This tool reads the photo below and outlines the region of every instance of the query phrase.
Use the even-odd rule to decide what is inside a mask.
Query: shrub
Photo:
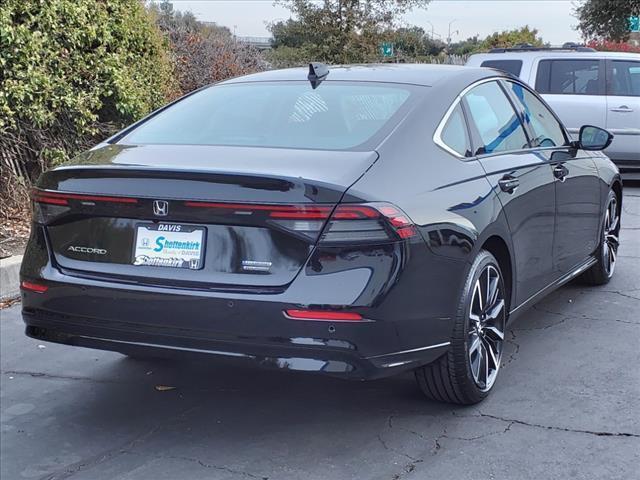
[[[177,93],[172,76],[172,66],[164,39],[143,4],[136,0],[3,0],[0,4],[0,149],[3,162],[2,186],[3,207],[8,201],[7,194],[15,172],[20,171],[32,179],[51,164],[67,159],[86,147],[163,104]]]
[[[191,12],[174,11],[170,2],[164,1],[158,5],[152,4],[149,8],[157,18],[157,23],[168,41],[177,81],[181,93],[185,94],[198,88],[227,78],[255,72],[264,69],[265,64],[256,48],[235,40],[228,28],[219,26],[213,23],[199,22]]]
[[[625,52],[636,53],[640,53],[640,47],[629,44],[631,43],[620,42],[605,40],[592,40],[586,44],[587,46],[595,49],[599,51]]]

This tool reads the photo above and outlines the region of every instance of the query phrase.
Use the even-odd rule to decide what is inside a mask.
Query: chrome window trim
[[[531,91],[533,91],[523,82],[513,78],[500,76],[483,78],[475,82],[466,87],[457,95],[439,123],[434,133],[433,138],[434,143],[447,152],[460,160],[465,161],[476,159],[508,154],[525,153],[535,151],[543,151],[563,149],[569,148],[569,145],[546,147],[531,147],[524,149],[519,149],[467,156],[462,155],[447,145],[441,137],[443,131],[451,115],[462,99],[468,92],[477,86],[494,81],[496,82],[505,81],[516,83]],[[565,130],[567,134],[566,128],[553,111],[549,107],[543,100],[543,103],[553,114],[556,119]],[[508,100],[509,98],[505,95]]]
[[[520,154],[536,152],[543,151],[548,151],[565,150],[571,147],[567,145],[563,146],[543,147],[520,149],[505,151],[495,152],[477,155],[472,157],[464,157],[465,160],[470,159],[480,159],[489,158],[502,155],[509,154]]]
[[[491,77],[489,78],[481,79],[464,88],[456,97],[445,113],[438,125],[434,133],[433,138],[434,143],[447,152],[459,159],[464,160],[476,157],[475,155],[467,157],[454,150],[445,143],[442,138],[442,133],[450,117],[455,109],[460,103],[465,94],[477,86],[491,81],[495,81],[502,77]]]

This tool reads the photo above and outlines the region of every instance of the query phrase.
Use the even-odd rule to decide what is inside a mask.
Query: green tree
[[[464,56],[479,51],[481,47],[482,40],[477,36],[470,37],[465,40],[451,44],[448,48],[450,54]]]
[[[538,29],[530,29],[529,26],[525,26],[518,29],[508,30],[500,32],[496,32],[488,36],[479,44],[478,49],[481,50],[489,50],[493,48],[508,48],[522,44],[528,44],[534,46],[543,46],[544,44],[542,38],[538,36]]]
[[[426,49],[426,35],[424,29],[420,27],[415,26],[411,27],[402,27],[388,32],[388,39],[394,44],[394,48],[398,55],[403,57],[414,58],[425,55]]]
[[[578,28],[586,39],[595,39],[619,41],[626,41],[629,37],[629,16],[640,16],[640,0],[587,0],[576,9],[576,13],[579,21]]]
[[[270,24],[270,29],[274,39],[273,45],[276,49],[283,46],[299,49],[306,55],[305,61],[313,60],[331,63],[354,63],[370,61],[378,58],[379,43],[389,39],[389,32],[395,29],[399,16],[414,8],[427,6],[430,0],[324,0],[320,3],[309,0],[276,0],[281,4],[287,7],[293,14],[295,18]]]

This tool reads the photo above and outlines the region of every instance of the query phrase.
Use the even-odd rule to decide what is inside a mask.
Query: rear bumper
[[[152,287],[123,288],[119,285],[73,278],[51,269],[45,282],[49,288],[45,294],[23,291],[23,316],[28,336],[44,341],[129,353],[148,353],[164,355],[203,355],[234,358],[267,367],[310,372],[355,379],[372,379],[392,375],[432,362],[447,351],[450,320],[446,318],[385,320],[379,318],[364,322],[331,322],[288,319],[282,311],[297,305],[279,300],[279,295],[267,295],[260,299],[243,298],[239,295],[215,296],[191,293],[187,295]],[[375,309],[369,311],[372,317],[376,315]]]
[[[447,351],[452,328],[451,310],[458,296],[458,284],[465,264],[428,257],[423,244],[413,246],[410,253],[392,248],[372,250],[379,262],[389,257],[390,273],[379,266],[373,273],[362,265],[362,256],[328,250],[317,251],[292,283],[277,292],[265,292],[176,287],[101,277],[59,268],[49,256],[43,229],[35,227],[22,265],[21,279],[47,285],[46,293],[22,291],[23,316],[27,335],[45,341],[124,352],[151,350],[158,352],[231,357],[282,369],[299,370],[357,379],[369,379],[391,375],[432,362]],[[292,319],[285,316],[284,310],[299,308],[331,308],[359,312],[367,321],[337,322]],[[412,254],[411,263],[398,257]],[[425,275],[425,264],[431,265],[429,277]]]
[[[23,315],[28,336],[39,340],[76,346],[134,354],[225,357],[253,363],[259,366],[296,371],[303,371],[359,380],[373,379],[392,375],[433,361],[446,351],[448,343],[427,346],[413,351],[392,353],[375,357],[362,357],[354,344],[342,347],[328,345],[328,340],[308,338],[297,339],[301,345],[289,344],[238,342],[228,342],[177,335],[158,335],[143,331],[117,330],[108,326],[87,325],[84,319],[67,319],[58,322],[45,315],[25,313]]]

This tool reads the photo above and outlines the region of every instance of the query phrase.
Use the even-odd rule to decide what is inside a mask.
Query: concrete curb
[[[23,257],[22,255],[18,255],[2,259],[0,259],[0,301],[14,298],[20,294],[19,283],[19,273],[21,264]]]

